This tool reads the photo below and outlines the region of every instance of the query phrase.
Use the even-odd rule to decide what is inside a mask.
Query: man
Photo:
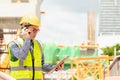
[[[11,59],[10,60],[11,72],[10,73],[12,77],[18,80],[42,80],[43,76],[41,69],[41,68],[47,70],[51,69],[54,67],[51,65],[45,64],[44,61],[44,56],[42,50],[42,48],[40,44],[36,39],[35,41],[35,38],[39,30],[40,26],[40,22],[37,16],[33,14],[30,14],[23,16],[20,22],[20,27],[21,25],[19,32],[18,30],[19,34],[19,37],[17,38],[13,41],[8,44],[8,49],[10,56]],[[59,69],[60,69],[63,64],[61,64]]]

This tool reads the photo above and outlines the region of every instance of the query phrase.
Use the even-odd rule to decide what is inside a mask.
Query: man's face
[[[31,39],[34,39],[36,36],[39,30],[39,27],[37,26],[31,26],[28,28],[28,32],[29,34]]]

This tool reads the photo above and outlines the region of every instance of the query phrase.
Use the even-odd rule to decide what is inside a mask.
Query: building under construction
[[[0,0],[0,80],[16,80],[9,73],[11,68],[10,63],[10,57],[8,51],[7,46],[10,41],[14,40],[17,35],[17,31],[20,26],[19,23],[23,15],[30,13],[33,13],[37,15],[41,22],[41,30],[38,34],[36,38],[39,42],[41,42],[46,63],[54,65],[58,63],[63,60],[66,56],[70,56],[69,57],[64,63],[64,67],[62,70],[58,71],[53,71],[51,74],[43,73],[44,75],[43,80],[115,80],[113,79],[118,80],[120,79],[120,67],[119,63],[120,57],[116,54],[119,53],[119,49],[115,46],[111,51],[113,55],[112,56],[108,55],[102,55],[105,53],[100,49],[102,48],[116,44],[120,42],[119,17],[120,13],[119,8],[120,1],[118,0],[77,0],[78,2],[74,2],[68,1],[70,2],[65,2],[61,0],[57,2],[54,0],[49,1],[41,0]],[[64,4],[70,8],[71,12],[72,13],[65,11],[66,6],[65,8]],[[57,5],[52,5],[52,1],[55,4],[61,4],[62,2],[62,5],[58,7]],[[80,9],[84,9],[82,10],[84,11],[80,10],[79,14],[74,10],[78,10]],[[72,6],[76,6],[77,8],[72,11]],[[79,1],[79,6],[81,4],[80,8],[77,7]],[[72,3],[77,3],[73,5],[68,5]],[[72,16],[74,12],[75,14],[76,15]],[[89,4],[87,5],[81,5],[83,4]],[[54,9],[56,9],[56,13],[55,11]],[[62,12],[62,8],[64,12]],[[78,22],[76,21],[79,20]]]

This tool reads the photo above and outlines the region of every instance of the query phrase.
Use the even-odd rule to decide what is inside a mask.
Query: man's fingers
[[[64,64],[62,64],[55,69],[56,71],[61,70],[64,68]]]

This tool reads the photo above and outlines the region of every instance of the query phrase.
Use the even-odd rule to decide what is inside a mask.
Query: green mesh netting
[[[43,51],[45,59],[45,63],[50,64],[56,64],[56,55],[58,54],[59,50],[59,48],[55,45],[57,44],[51,43],[45,43],[43,46]]]
[[[57,55],[59,59],[59,61],[60,61],[66,57],[66,56],[70,56],[68,60],[65,61],[64,69],[65,68],[66,69],[70,68],[70,60],[73,58],[80,57],[80,52],[79,47],[73,46],[74,47],[67,46],[62,48],[61,47],[59,54]]]
[[[77,57],[80,57],[80,52],[79,48],[74,46],[74,47],[67,46],[62,48],[61,47],[59,54],[58,53],[59,59],[60,60],[61,60],[65,58],[66,56],[70,56],[70,58],[64,63],[70,63],[70,59]]]
[[[50,64],[56,64],[57,61],[59,61],[63,60],[66,56],[70,56],[68,60],[66,61],[65,62],[65,69],[71,68],[70,67],[70,61],[72,58],[81,57],[97,57],[98,55],[98,50],[92,49],[82,50],[84,51],[80,50],[81,49],[77,46],[66,46],[62,48],[58,48],[58,46],[54,43],[46,43],[42,44],[42,45],[45,58],[45,63]]]

